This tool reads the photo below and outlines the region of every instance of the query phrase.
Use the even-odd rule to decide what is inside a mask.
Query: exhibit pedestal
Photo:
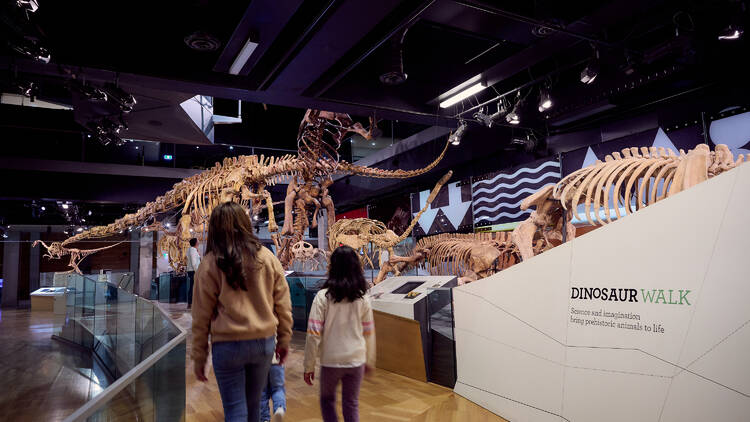
[[[375,326],[378,333],[378,367],[418,380],[433,382],[452,388],[455,382],[455,348],[453,344],[453,324],[450,288],[457,286],[456,276],[403,276],[389,278],[371,288],[372,305],[375,312]]]
[[[57,314],[65,314],[66,310],[66,287],[44,287],[35,291],[30,294],[32,312],[42,311],[45,312],[53,312]]]

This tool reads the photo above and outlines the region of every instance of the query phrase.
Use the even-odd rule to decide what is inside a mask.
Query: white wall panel
[[[750,339],[750,278],[747,274],[750,231],[747,218],[750,207],[750,165],[746,165],[697,186],[486,279],[460,287],[454,290],[458,371],[458,381],[455,391],[509,420],[521,420],[628,421],[748,420],[750,401]],[[634,289],[636,301],[571,299],[572,288]],[[646,292],[662,290],[664,300],[646,300]]]

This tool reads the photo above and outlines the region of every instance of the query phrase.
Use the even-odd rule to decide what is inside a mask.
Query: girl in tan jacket
[[[251,222],[244,209],[236,203],[228,202],[215,208],[210,218],[207,242],[207,252],[197,271],[193,296],[193,339],[192,356],[196,378],[201,381],[206,381],[205,369],[209,346],[208,339],[210,333],[212,348],[212,361],[220,392],[226,421],[258,421],[261,392],[266,383],[272,358],[275,352],[282,364],[286,357],[292,332],[292,317],[289,290],[281,264],[271,251],[264,247],[253,233]]]

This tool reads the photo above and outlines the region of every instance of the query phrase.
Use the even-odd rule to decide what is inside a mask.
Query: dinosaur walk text
[[[672,305],[691,305],[688,296],[691,290],[675,289],[640,289],[624,288],[609,288],[571,287],[571,299],[584,300],[596,300],[620,302],[627,302]]]

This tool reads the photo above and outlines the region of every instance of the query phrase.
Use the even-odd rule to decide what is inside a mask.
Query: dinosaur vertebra
[[[710,151],[708,145],[702,144],[686,153],[680,149],[679,155],[670,149],[650,147],[627,148],[606,156],[604,163],[600,161],[572,173],[553,186],[548,186],[524,199],[521,205],[522,210],[535,207],[529,218],[520,224],[513,232],[513,240],[525,260],[533,256],[532,242],[537,232],[541,232],[545,239],[555,238],[562,240],[562,221],[566,219],[566,240],[575,238],[575,228],[571,223],[573,215],[582,220],[578,212],[579,205],[584,205],[586,220],[592,225],[602,225],[612,221],[609,209],[611,191],[613,195],[612,202],[617,219],[680,192],[712,177],[731,169],[744,162],[746,157],[739,155],[737,161],[726,145],[717,145],[714,151]],[[604,218],[599,214],[602,207]],[[624,207],[624,214],[619,210]]]

